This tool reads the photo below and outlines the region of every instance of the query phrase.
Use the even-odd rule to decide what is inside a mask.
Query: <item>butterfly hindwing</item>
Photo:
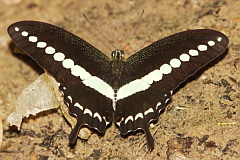
[[[69,112],[77,117],[77,123],[73,130],[72,131],[69,137],[70,141],[70,143],[74,143],[76,140],[78,133],[79,130],[83,125],[88,126],[95,129],[101,133],[104,133],[108,124],[111,123],[113,115],[112,108],[112,101],[108,98],[100,94],[93,89],[85,86],[82,82],[77,85],[69,87],[65,87],[60,85],[60,89],[63,93],[66,103],[69,108]]]
[[[119,126],[121,134],[126,135],[127,133],[141,129],[145,132],[149,148],[152,149],[154,145],[152,136],[151,135],[149,129],[149,123],[157,119],[161,111],[165,106],[168,100],[170,99],[172,92],[164,93],[161,92],[153,88],[149,88],[151,89],[148,89],[144,92],[139,92],[135,94],[117,102],[117,106],[115,112],[114,111],[115,121],[118,126]]]

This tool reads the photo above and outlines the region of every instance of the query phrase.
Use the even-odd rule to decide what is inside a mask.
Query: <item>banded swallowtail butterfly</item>
[[[79,129],[84,125],[96,129],[99,133],[104,133],[107,126],[113,122],[119,127],[121,135],[138,130],[143,130],[146,136],[148,147],[153,150],[154,145],[154,141],[149,129],[149,124],[158,118],[160,111],[165,107],[166,103],[170,98],[173,90],[187,78],[220,55],[225,51],[228,45],[228,38],[223,34],[217,31],[206,29],[190,30],[178,33],[158,41],[144,48],[126,59],[124,59],[124,52],[121,50],[116,50],[112,52],[112,58],[108,57],[89,43],[73,34],[65,30],[53,25],[41,22],[31,21],[21,21],[10,25],[8,29],[8,33],[13,40],[19,47],[33,58],[36,62],[56,79],[60,84],[59,88],[63,95],[66,104],[69,108],[69,112],[77,117],[77,122],[69,136],[70,144],[76,141]]]

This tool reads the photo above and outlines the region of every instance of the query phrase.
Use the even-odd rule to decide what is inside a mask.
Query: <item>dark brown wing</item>
[[[69,138],[71,143],[74,143],[77,137],[79,129],[82,125],[86,125],[97,130],[102,133],[105,131],[107,124],[111,122],[113,116],[111,99],[113,95],[111,94],[111,87],[104,80],[109,77],[110,59],[90,44],[82,39],[63,29],[53,25],[41,22],[31,21],[20,21],[22,22],[17,22],[9,26],[8,31],[9,35],[18,46],[29,55],[43,68],[49,73],[61,84],[60,89],[64,95],[64,99],[69,108],[70,112],[75,115],[76,115],[78,120],[76,125],[71,133]],[[109,89],[110,93],[107,93]]]
[[[117,123],[120,128],[121,134],[126,134],[131,131],[142,129],[146,134],[149,148],[153,149],[153,139],[148,128],[150,122],[158,118],[160,110],[164,108],[167,101],[170,98],[172,90],[179,86],[184,80],[196,72],[201,68],[216,58],[224,52],[228,45],[228,38],[223,34],[217,31],[211,30],[203,29],[201,30],[191,30],[175,34],[171,36],[158,41],[141,50],[127,59],[125,65],[125,71],[123,74],[125,77],[123,81],[123,85],[118,92],[118,98],[116,110],[114,111],[116,125]]]

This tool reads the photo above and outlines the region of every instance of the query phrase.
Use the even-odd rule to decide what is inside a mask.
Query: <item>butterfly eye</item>
[[[116,51],[113,51],[111,55],[112,55],[112,58],[115,58],[116,54]]]
[[[123,50],[119,50],[120,52],[121,59],[122,57],[123,59],[125,54]]]

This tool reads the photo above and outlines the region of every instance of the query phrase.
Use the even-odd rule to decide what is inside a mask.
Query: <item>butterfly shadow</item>
[[[39,65],[38,65],[36,61],[35,61],[29,56],[21,49],[14,43],[12,41],[9,43],[9,47],[11,51],[13,56],[20,60],[29,66],[40,75],[45,72],[44,71]]]

